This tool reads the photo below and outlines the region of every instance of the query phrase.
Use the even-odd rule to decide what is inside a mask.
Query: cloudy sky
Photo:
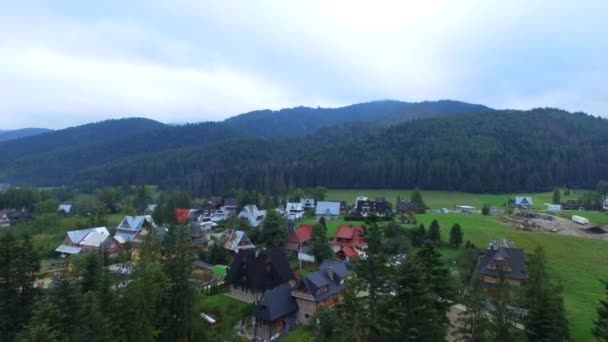
[[[395,99],[410,101],[453,99],[484,104],[497,108],[526,108],[550,106],[608,117],[608,1],[561,1],[558,7],[553,0],[491,1],[322,1],[247,1],[153,0],[131,1],[24,1],[4,2],[0,7],[0,130],[29,126],[59,128],[109,118],[143,116],[166,122],[191,122],[220,119],[255,109],[277,109],[299,105],[316,106],[336,106],[379,99]]]

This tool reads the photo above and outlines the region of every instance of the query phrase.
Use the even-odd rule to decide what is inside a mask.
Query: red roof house
[[[363,228],[356,226],[354,227],[342,225],[338,227],[335,237],[330,242],[334,250],[339,256],[344,257],[352,258],[363,254],[363,250],[368,246],[363,237]]]
[[[303,244],[311,240],[313,227],[312,225],[305,224],[301,224],[288,238],[286,245],[286,249],[290,251],[296,252],[300,251]]]
[[[175,217],[176,221],[178,224],[182,224],[188,219],[190,211],[190,209],[182,209],[179,208],[175,209]]]

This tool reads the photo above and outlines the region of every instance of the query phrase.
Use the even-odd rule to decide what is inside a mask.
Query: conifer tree
[[[440,243],[441,239],[440,226],[437,220],[433,220],[430,226],[428,236],[430,241],[432,241],[436,243]]]
[[[599,300],[600,305],[597,309],[597,318],[594,322],[594,326],[592,330],[592,334],[598,341],[607,342],[608,340],[608,281],[603,281],[606,291],[606,297]]]
[[[261,231],[260,239],[267,247],[272,248],[281,247],[279,246],[283,245],[287,238],[287,232],[285,220],[274,210],[269,210],[262,224]]]
[[[421,193],[419,188],[417,187],[416,187],[410,198],[411,202],[418,204],[418,206],[422,209],[426,209],[427,207],[424,201]]]
[[[490,341],[489,330],[489,326],[490,322],[486,316],[486,300],[479,279],[475,279],[463,298],[463,303],[466,307],[466,311],[461,313],[458,318],[459,326],[457,333],[461,340],[471,342]]]
[[[457,247],[461,245],[462,243],[463,237],[463,233],[461,228],[459,224],[454,224],[451,229],[450,232],[450,245]]]
[[[319,263],[326,259],[332,258],[333,252],[326,236],[326,230],[325,226],[319,223],[313,225],[310,245],[312,254],[315,258],[316,262]]]

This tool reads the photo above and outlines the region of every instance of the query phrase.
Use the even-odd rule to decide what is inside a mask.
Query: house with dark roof
[[[310,262],[314,262],[315,260],[314,256],[309,253],[310,251],[308,244],[312,237],[313,226],[308,224],[301,224],[294,232],[290,234],[286,243],[285,246],[286,251],[289,253],[298,255],[299,260]]]
[[[224,201],[224,209],[234,214],[236,214],[236,213],[238,209],[238,200],[235,198],[226,198]]]
[[[395,209],[396,212],[402,214],[416,212],[420,210],[421,209],[418,203],[410,201],[409,199],[398,197],[397,200],[396,204]]]
[[[314,198],[306,197],[308,198],[302,198],[301,197],[300,202],[304,209],[311,209],[316,207],[316,202]]]
[[[320,201],[316,203],[315,215],[318,220],[322,217],[327,220],[336,219],[340,216],[340,202],[334,202]]]
[[[254,309],[255,325],[255,335],[263,339],[270,341],[274,339],[285,335],[298,326],[297,319],[298,306],[295,298],[291,296],[291,287],[288,285],[282,285],[271,290],[265,292]]]
[[[351,267],[348,261],[325,260],[316,272],[310,273],[303,277],[296,285],[291,292],[297,303],[299,310],[297,314],[298,322],[306,325],[310,324],[318,308],[325,306],[332,307],[340,303],[341,299],[340,293],[344,288],[344,281],[351,276]]]
[[[348,258],[355,258],[364,254],[367,247],[366,241],[364,240],[362,227],[356,226],[355,227],[342,225],[338,227],[335,237],[329,242],[333,250],[341,259]]]
[[[366,217],[370,215],[381,216],[385,216],[390,214],[390,206],[388,202],[383,198],[377,198],[374,200],[370,200],[366,198],[362,198],[357,200],[354,210],[356,214]]]
[[[524,250],[520,248],[514,248],[511,242],[500,240],[491,243],[479,260],[475,272],[475,276],[479,278],[483,287],[491,294],[498,285],[501,274],[503,275],[506,282],[514,286],[524,286],[528,277]]]
[[[531,208],[533,204],[533,202],[532,197],[515,197],[514,203],[516,207],[526,210]]]
[[[4,209],[3,209],[1,210],[0,211],[0,228],[9,227],[10,225],[10,220],[8,217],[8,210]]]
[[[235,297],[247,302],[253,302],[261,297],[262,293],[288,283],[294,279],[294,275],[289,265],[288,259],[284,251],[278,247],[271,249],[266,249],[259,252],[253,249],[241,250],[236,254],[230,266],[225,282],[231,285],[231,296]]]

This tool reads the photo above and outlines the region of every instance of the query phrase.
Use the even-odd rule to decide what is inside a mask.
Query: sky
[[[251,110],[306,106],[333,107],[381,99],[412,101],[451,99],[483,104],[496,108],[528,109],[535,107],[554,107],[608,117],[608,1],[555,1],[551,0],[367,1],[318,0],[292,1],[117,0],[91,1],[69,0],[0,2],[0,130],[27,127],[60,128],[113,118],[128,117],[146,117],[168,123],[196,122],[222,119]]]

